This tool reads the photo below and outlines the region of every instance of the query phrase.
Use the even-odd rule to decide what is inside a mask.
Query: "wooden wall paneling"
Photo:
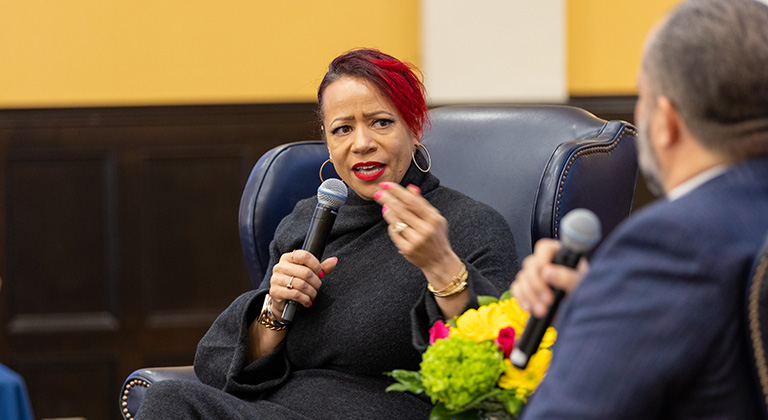
[[[35,357],[22,357],[15,363],[15,369],[25,380],[32,405],[33,412],[36,418],[82,417],[91,420],[117,418],[114,414],[117,399],[113,391],[113,385],[117,379],[115,362],[112,357],[95,354],[83,355],[60,357],[55,359]]]
[[[567,105],[579,107],[587,110],[599,117],[608,120],[624,120],[633,123],[634,119],[634,107],[638,97],[629,95],[631,96],[578,96],[569,98]]]
[[[140,164],[141,180],[140,213],[142,285],[142,307],[147,317],[146,324],[151,328],[176,327],[186,325],[207,327],[235,296],[248,289],[247,273],[240,252],[237,218],[244,180],[248,175],[252,162],[249,148],[230,145],[211,145],[196,147],[148,148],[143,150]]]
[[[7,247],[8,259],[6,279],[10,313],[9,328],[11,334],[30,332],[45,333],[57,333],[63,331],[102,330],[111,331],[119,328],[116,313],[116,293],[115,241],[114,158],[107,150],[46,150],[11,151],[7,161]]]
[[[121,383],[130,372],[141,367],[191,364],[197,343],[217,314],[249,285],[240,250],[237,217],[240,196],[253,164],[264,152],[281,143],[318,138],[313,104],[268,104],[207,106],[64,109],[0,110],[0,274],[5,282],[0,294],[0,361],[25,376],[37,417],[81,416],[92,419],[119,419],[118,396]]]

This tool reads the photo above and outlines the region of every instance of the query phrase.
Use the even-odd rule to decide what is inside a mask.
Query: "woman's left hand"
[[[422,196],[419,187],[410,184],[407,188],[391,182],[383,182],[378,185],[382,188],[372,197],[382,206],[381,212],[389,225],[387,229],[390,237],[402,256],[415,266],[420,268],[429,283],[435,290],[442,290],[451,285],[453,278],[461,272],[463,266],[448,240],[448,223],[443,215]],[[436,299],[445,319],[449,319],[461,313],[470,297],[466,290]]]
[[[452,249],[448,237],[448,223],[438,210],[422,197],[418,186],[410,185],[406,188],[391,182],[379,183],[381,189],[375,193],[374,198],[381,205],[384,219],[389,224],[388,231],[390,237],[400,253],[410,262],[421,269],[429,283],[437,290],[442,290],[451,284],[454,277],[462,271],[462,262]],[[467,304],[469,297],[466,289],[461,292],[442,297],[436,299],[445,319],[449,319],[460,314]]]
[[[389,225],[388,232],[390,237],[400,252],[408,261],[427,272],[433,271],[447,263],[456,262],[457,270],[461,263],[453,251],[448,239],[448,228],[446,219],[425,199],[421,195],[421,191],[417,186],[411,185],[405,188],[398,184],[389,182],[383,182],[378,185],[382,188],[373,195],[376,202],[382,205],[383,216]]]

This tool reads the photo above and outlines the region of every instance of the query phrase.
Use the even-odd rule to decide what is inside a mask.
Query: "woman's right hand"
[[[271,298],[271,313],[277,320],[283,322],[282,313],[287,301],[291,300],[306,307],[312,306],[312,302],[317,297],[317,293],[322,284],[321,278],[335,269],[338,261],[336,257],[329,258],[321,263],[308,251],[296,250],[282,255],[279,262],[273,267],[270,282],[269,294]],[[272,352],[285,336],[285,330],[279,331],[272,330],[255,321],[248,328],[248,339],[247,362],[251,363]],[[286,287],[290,284],[291,288]]]
[[[306,250],[295,250],[281,256],[280,260],[273,268],[271,277],[269,294],[272,300],[271,311],[278,320],[282,322],[282,313],[287,301],[291,300],[305,307],[310,307],[315,299],[322,284],[322,278],[336,267],[338,261],[336,257],[329,258],[320,263],[316,257]]]

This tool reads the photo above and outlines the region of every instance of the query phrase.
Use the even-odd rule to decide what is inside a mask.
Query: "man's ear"
[[[657,147],[668,148],[675,145],[679,142],[682,131],[682,126],[683,122],[680,114],[673,102],[666,96],[661,95],[657,97],[653,118],[652,130],[654,130],[653,137]]]

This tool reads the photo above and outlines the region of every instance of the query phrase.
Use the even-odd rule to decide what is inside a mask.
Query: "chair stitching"
[[[617,147],[627,133],[637,136],[637,131],[627,126],[625,126],[617,138],[608,145],[601,145],[589,146],[578,152],[570,159],[562,176],[559,184],[556,204],[555,209],[555,215],[559,214],[562,195],[565,183],[571,167],[577,159],[584,155],[599,153],[608,153]],[[559,219],[555,217],[553,235],[557,238],[559,230]]]

